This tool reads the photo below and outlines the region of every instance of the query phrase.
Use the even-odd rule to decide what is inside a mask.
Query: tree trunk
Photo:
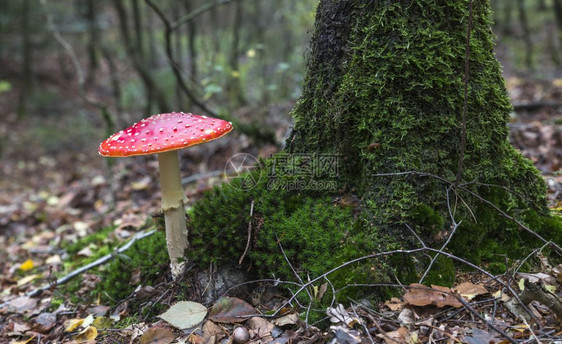
[[[88,58],[88,68],[85,82],[86,86],[91,86],[95,80],[95,74],[99,66],[99,61],[97,52],[99,44],[99,35],[97,26],[96,21],[96,4],[94,0],[86,0],[86,18],[88,22],[88,31],[89,39],[87,44]]]
[[[526,12],[527,10],[524,0],[517,0],[518,14],[523,36],[523,40],[525,44],[525,63],[527,68],[531,69],[533,64],[532,60],[533,52],[533,44],[532,40]]]
[[[504,14],[502,26],[503,28],[503,34],[507,36],[513,35],[512,34],[512,27],[511,29],[512,21],[512,12],[513,14],[512,7],[512,1],[505,1],[503,5]]]
[[[154,97],[158,105],[158,111],[161,112],[169,111],[169,108],[167,100],[164,94],[155,81],[148,67],[141,59],[139,52],[139,48],[132,40],[129,30],[127,15],[124,5],[121,0],[115,0],[113,1],[119,20],[119,26],[127,54],[131,60],[144,85],[146,92],[148,98]],[[151,103],[150,99],[146,102]]]
[[[197,83],[197,62],[198,52],[195,45],[195,41],[197,34],[196,18],[187,22],[186,29],[189,59],[189,67],[190,79]],[[194,7],[192,4],[192,0],[186,0],[183,2],[184,8],[186,13],[190,13]]]
[[[146,62],[145,55],[144,42],[143,35],[143,31],[141,25],[142,21],[140,8],[139,7],[142,2],[136,0],[132,0],[131,3],[133,11],[133,20],[135,40],[139,57],[141,61]]]
[[[184,62],[183,55],[184,49],[182,46],[183,30],[176,30],[172,35],[173,44],[174,48],[174,54],[173,58],[177,67],[184,78],[191,82],[192,79],[187,75],[184,66]],[[177,107],[176,108],[180,109],[187,108],[184,98],[185,98],[180,85],[176,79],[176,84],[175,95]],[[175,22],[181,17],[181,5],[177,2],[172,2],[172,21]]]
[[[554,0],[553,3],[553,7],[555,15],[557,27],[558,27],[558,38],[560,41],[560,45],[562,45],[562,0]]]
[[[294,110],[295,127],[286,147],[292,153],[310,152],[336,154],[341,158],[340,172],[341,188],[358,194],[368,206],[372,223],[381,228],[403,231],[396,223],[414,221],[414,214],[421,206],[437,210],[447,219],[443,188],[451,185],[430,177],[416,178],[409,174],[404,177],[378,175],[416,171],[432,174],[452,182],[457,172],[461,138],[468,1],[428,3],[419,7],[415,1],[382,3],[378,1],[338,0],[324,0],[319,4],[303,93]],[[537,170],[509,144],[507,124],[511,107],[504,85],[499,64],[493,55],[493,36],[490,30],[489,3],[484,0],[475,0],[473,6],[473,23],[469,65],[465,155],[461,181],[471,183],[471,190],[484,197],[493,197],[501,209],[522,212],[529,208],[545,213],[545,186]],[[469,213],[482,207],[481,201],[462,195],[467,207],[458,206],[455,216],[468,224],[459,229],[457,244],[478,249],[476,235],[469,232],[474,223]],[[500,227],[494,234],[491,225],[486,241],[495,236],[504,237]],[[494,184],[512,190],[510,194],[484,184]],[[476,215],[476,219],[482,227],[486,220]]]
[[[507,124],[512,107],[508,98],[498,61],[494,58],[489,0],[437,1],[321,0],[318,7],[302,95],[292,112],[295,123],[284,152],[265,162],[267,177],[254,172],[210,193],[194,206],[190,224],[194,228],[193,259],[229,262],[237,261],[251,238],[246,261],[258,277],[294,278],[297,273],[308,278],[315,278],[345,262],[378,253],[410,248],[437,247],[477,264],[486,261],[494,272],[505,271],[505,257],[520,259],[546,243],[529,228],[553,241],[549,244],[559,253],[561,248],[551,243],[562,241],[562,221],[549,217],[546,205],[545,184],[535,167],[509,144]],[[365,260],[327,276],[335,288],[344,288],[350,283],[411,282],[420,280],[421,271],[432,269],[423,282],[451,285],[456,269],[451,259],[431,253],[432,264],[425,254],[414,257],[395,251],[387,258]],[[467,50],[467,32],[470,32],[470,44]]]
[[[22,118],[26,116],[27,112],[27,100],[32,88],[32,73],[31,69],[32,57],[32,50],[30,36],[31,36],[30,21],[30,0],[24,0],[22,4],[22,11],[21,15],[22,23],[22,82],[21,89],[18,100],[18,118]]]
[[[243,94],[242,85],[240,79],[241,75],[240,74],[239,58],[240,52],[240,35],[242,27],[243,12],[242,5],[242,1],[237,1],[233,4],[234,8],[234,15],[232,31],[232,41],[229,59],[229,65],[232,73],[229,75],[228,90],[232,108],[235,108],[241,106],[247,103]]]

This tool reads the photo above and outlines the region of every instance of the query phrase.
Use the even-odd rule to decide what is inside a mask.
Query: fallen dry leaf
[[[346,324],[350,328],[359,323],[361,323],[361,319],[351,316],[345,309],[342,304],[338,304],[335,308],[328,308],[326,312],[330,318],[330,322],[335,323],[342,323]]]
[[[499,341],[499,339],[495,334],[485,331],[478,329],[473,329],[471,330],[472,334],[471,336],[465,336],[463,342],[465,342],[469,344],[482,344],[495,343]]]
[[[7,306],[5,309],[12,312],[23,313],[28,311],[34,309],[37,304],[38,300],[36,299],[31,298],[27,296],[22,296],[8,302]]]
[[[34,335],[28,339],[24,341],[13,341],[9,343],[11,344],[26,344],[28,343],[36,337],[36,335]]]
[[[39,314],[33,321],[34,325],[33,326],[34,331],[41,333],[46,333],[50,331],[56,324],[57,318],[55,314],[47,312],[46,312]]]
[[[204,323],[202,330],[203,334],[203,342],[206,343],[210,341],[213,336],[215,340],[215,341],[223,338],[226,336],[226,332],[223,328],[212,321],[210,320],[209,320]]]
[[[398,320],[400,324],[404,326],[408,326],[415,323],[415,314],[411,309],[407,308],[406,308],[402,310],[398,316]]]
[[[207,314],[207,308],[201,304],[189,301],[180,301],[173,305],[165,312],[157,316],[178,329],[186,329],[201,323]]]
[[[406,303],[395,297],[392,297],[391,300],[388,300],[383,304],[391,310],[394,311],[401,311],[404,307]]]
[[[75,343],[80,343],[89,341],[93,340],[97,337],[98,333],[97,329],[93,326],[89,326],[79,333],[73,338]]]
[[[290,313],[285,315],[278,318],[272,320],[272,323],[277,326],[282,327],[288,325],[294,325],[298,323],[299,319],[299,317],[297,313]]]
[[[259,317],[252,317],[248,322],[248,327],[255,335],[259,336],[259,340],[266,343],[272,341],[273,337],[271,336],[271,332],[275,326],[271,323],[264,319]],[[253,338],[253,336],[250,337]]]
[[[209,319],[216,322],[225,323],[236,323],[245,321],[249,315],[256,314],[256,309],[246,302],[240,299],[233,297],[223,297],[216,302],[211,309],[209,313]]]
[[[407,340],[409,336],[409,332],[407,328],[405,327],[401,327],[397,329],[397,330],[384,333],[385,334],[377,334],[377,337],[382,338],[385,342],[387,344],[408,343]]]
[[[461,307],[462,303],[453,295],[451,289],[446,287],[432,285],[432,287],[428,287],[424,285],[416,283],[410,284],[410,291],[404,295],[404,300],[409,304],[415,306],[424,306],[433,305],[439,308],[450,306],[457,308]]]
[[[488,292],[484,286],[480,284],[476,285],[470,282],[464,282],[453,288],[453,292],[454,291],[462,296],[468,300],[472,300],[475,297],[481,295],[487,294]]]
[[[508,294],[504,292],[504,291],[500,289],[501,290],[499,290],[492,294],[493,297],[497,299],[499,297],[502,302],[506,302],[510,300],[511,299]]]
[[[162,326],[156,326],[147,330],[139,339],[139,344],[169,344],[175,340],[176,336],[170,328]]]

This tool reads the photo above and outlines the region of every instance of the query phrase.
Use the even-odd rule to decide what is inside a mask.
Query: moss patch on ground
[[[144,285],[150,285],[159,280],[167,269],[168,259],[164,232],[157,232],[152,235],[136,242],[125,252],[118,254],[108,263],[89,270],[87,273],[99,276],[100,282],[85,294],[77,295],[82,286],[83,278],[79,276],[59,287],[59,292],[61,297],[65,295],[70,297],[70,301],[76,303],[81,302],[84,298],[92,300],[99,298],[102,302],[112,304],[125,298],[133,292],[139,282],[134,283],[131,278],[133,273],[140,275],[140,283]],[[64,262],[65,269],[59,276],[64,276],[73,270],[86,265],[112,252],[125,243],[118,243],[109,237],[115,228],[111,227],[85,237],[74,243],[64,246],[70,257]],[[93,254],[89,257],[81,257],[76,255],[84,247],[91,247]]]

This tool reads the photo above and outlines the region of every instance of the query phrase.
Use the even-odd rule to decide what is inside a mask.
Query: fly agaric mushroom
[[[184,263],[179,262],[188,246],[184,204],[185,197],[181,181],[177,150],[216,139],[221,137],[232,130],[232,124],[223,120],[181,112],[175,112],[155,115],[140,121],[128,128],[114,134],[100,144],[98,151],[102,156],[111,157],[123,157],[141,155],[158,154],[159,171],[162,194],[162,209],[165,219],[166,242],[171,263],[172,276],[175,278],[182,272]]]

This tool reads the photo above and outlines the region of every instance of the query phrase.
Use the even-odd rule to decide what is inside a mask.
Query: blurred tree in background
[[[7,0],[0,3],[0,108],[3,118],[12,115],[19,120],[30,116],[44,119],[69,115],[76,121],[73,126],[82,128],[108,128],[114,124],[119,127],[153,113],[175,110],[199,112],[238,120],[238,112],[254,114],[242,120],[258,123],[264,119],[269,104],[284,104],[289,109],[301,91],[310,30],[318,0],[181,0],[164,2],[145,0],[75,0],[53,1]],[[496,22],[494,30],[498,36],[496,49],[507,73],[523,73],[549,76],[560,75],[562,56],[562,0],[491,0]],[[91,130],[79,135],[75,145],[80,148],[80,138],[93,135],[100,138],[104,135]],[[54,134],[41,132],[37,139]]]

